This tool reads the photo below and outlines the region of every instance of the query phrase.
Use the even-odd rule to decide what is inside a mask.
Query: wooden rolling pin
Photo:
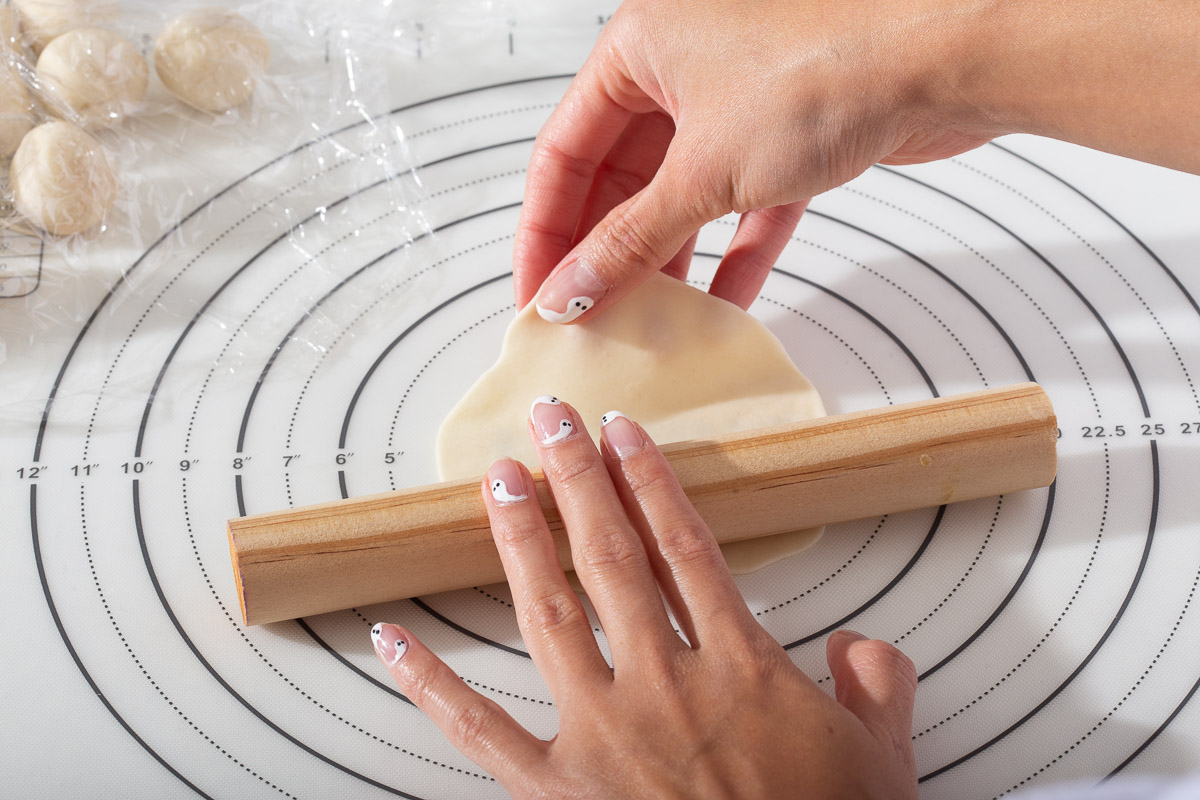
[[[689,497],[721,543],[1050,485],[1056,474],[1057,423],[1050,400],[1038,385],[1030,383],[847,414],[662,447]],[[253,625],[505,580],[480,492],[482,479],[463,480],[234,519],[228,523],[231,556],[244,621]],[[554,536],[563,568],[571,568],[569,545],[548,485],[536,471],[537,496]]]

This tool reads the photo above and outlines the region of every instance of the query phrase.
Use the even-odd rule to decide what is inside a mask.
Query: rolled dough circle
[[[33,107],[31,98],[24,83],[16,72],[5,66],[0,66],[0,107],[0,158],[7,158],[14,153],[25,135],[29,133],[33,125]]]
[[[114,201],[117,184],[116,174],[100,143],[85,131],[63,121],[50,121],[38,126],[25,136],[13,157],[9,173],[10,186],[17,210],[30,221],[52,234],[69,235],[87,230],[99,223]]]
[[[37,62],[37,76],[46,107],[56,116],[93,126],[109,125],[120,121],[134,105],[144,98],[148,83],[148,65],[133,44],[115,32],[97,28],[83,28],[66,32],[52,40],[43,50]]]
[[[246,19],[236,14],[218,9],[206,9],[184,15],[170,22],[158,36],[155,47],[155,68],[164,85],[182,101],[200,110],[219,113],[243,104],[252,96],[257,80],[265,72],[270,60],[269,45],[258,29]]]
[[[616,408],[640,424],[659,445],[825,416],[824,406],[812,383],[794,366],[780,341],[757,319],[730,303],[657,273],[602,315],[581,323],[560,326],[541,319],[532,303],[519,313],[506,332],[498,362],[483,374],[445,418],[437,436],[437,467],[442,480],[482,476],[492,461],[505,455],[536,466],[538,458],[525,428],[530,403],[538,395],[554,395],[574,405],[597,438],[602,414]],[[799,550],[817,540],[821,528],[721,545],[733,571],[745,573]]]
[[[12,0],[19,14],[22,37],[35,53],[39,54],[53,39],[70,30],[88,27],[102,26],[115,20],[117,16],[117,5],[111,0]]]

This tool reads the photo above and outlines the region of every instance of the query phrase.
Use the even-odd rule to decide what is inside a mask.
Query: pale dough
[[[506,333],[498,362],[483,374],[447,416],[437,436],[438,471],[443,480],[481,476],[493,460],[505,455],[535,466],[538,460],[525,428],[531,400],[539,395],[554,395],[574,405],[597,438],[602,414],[615,408],[639,423],[660,445],[824,416],[825,409],[814,387],[791,362],[780,341],[760,322],[734,305],[658,273],[603,314],[570,326],[543,321],[532,303],[519,313]],[[733,572],[748,572],[806,547],[820,537],[821,528],[726,544],[721,547]]]
[[[0,159],[7,158],[13,154],[23,138],[33,127],[33,107],[32,100],[23,81],[17,72],[4,64],[0,64]]]
[[[98,28],[83,28],[64,33],[51,41],[43,50],[37,62],[37,77],[47,109],[56,116],[92,127],[118,123],[146,94],[149,71],[146,62],[131,42],[114,32]]]
[[[20,25],[15,9],[8,5],[0,5],[0,45],[10,51],[19,50],[20,46]],[[9,57],[10,53],[4,53],[5,58]]]
[[[257,79],[266,71],[270,58],[269,45],[257,28],[242,16],[219,9],[205,9],[183,15],[169,23],[158,36],[155,47],[155,69],[164,85],[182,101],[202,111],[221,113],[247,102],[253,93]]]
[[[112,205],[116,194],[117,180],[115,172],[100,143],[88,133],[64,121],[50,121],[38,126],[25,136],[13,157],[9,172],[10,187],[17,210],[30,221],[52,234],[65,235],[78,233],[97,225]]]
[[[24,38],[35,54],[39,54],[56,37],[70,30],[87,27],[104,26],[117,18],[117,6],[113,0],[12,0],[19,14],[21,30]]]

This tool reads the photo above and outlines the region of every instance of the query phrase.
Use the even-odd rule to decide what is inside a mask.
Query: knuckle
[[[570,626],[580,621],[583,609],[575,595],[558,590],[550,590],[533,596],[522,611],[522,619],[528,629],[550,633]]]
[[[570,235],[564,233],[547,224],[531,219],[522,220],[522,229],[519,241],[514,246],[514,259],[519,263],[533,248],[533,244],[550,245],[564,251],[569,250],[572,243]]]
[[[403,689],[406,697],[423,710],[429,707],[431,702],[435,695],[435,688],[437,681],[435,672],[430,670],[409,671]]]
[[[476,699],[455,707],[449,712],[448,727],[450,736],[460,748],[469,751],[479,751],[488,745],[492,716],[491,709],[483,699]]]
[[[615,263],[628,264],[644,268],[655,268],[668,260],[673,253],[666,253],[664,249],[649,232],[642,215],[631,212],[636,205],[625,208],[607,229],[600,243],[611,255]]]
[[[618,189],[621,196],[626,199],[634,195],[644,187],[647,181],[647,177],[632,170],[616,166],[610,162],[605,162],[598,168],[596,181],[597,185],[610,184]]]
[[[716,544],[712,534],[706,526],[698,519],[681,519],[654,531],[661,553],[669,563],[686,564],[695,562],[712,561],[716,555]]]
[[[533,169],[537,172],[544,170],[562,170],[572,177],[580,179],[590,179],[594,172],[596,167],[595,163],[585,158],[570,154],[556,141],[552,134],[543,132],[535,141],[533,164]]]
[[[663,458],[646,458],[652,450],[644,449],[642,451],[622,461],[622,469],[627,483],[632,491],[639,500],[644,499],[654,501],[663,499],[673,493],[678,487],[678,479]]]
[[[779,644],[768,635],[758,635],[752,633],[743,637],[737,642],[738,646],[732,650],[735,672],[750,679],[753,685],[765,686],[773,683],[781,674],[784,660],[791,664]]]
[[[493,534],[498,543],[508,546],[516,547],[534,540],[545,534],[545,526],[536,520],[520,518],[521,519],[506,519],[492,524]]]
[[[578,559],[580,564],[612,566],[618,566],[631,563],[640,557],[645,558],[645,549],[637,535],[628,526],[615,522],[606,522],[590,527],[580,540],[578,546]]]
[[[551,479],[566,493],[585,491],[588,486],[599,484],[609,480],[606,466],[594,454],[590,454],[585,450],[581,451],[579,446],[592,447],[590,441],[585,441],[586,437],[574,437],[576,446],[572,446],[565,442],[558,446],[545,448],[542,452],[544,470]]]

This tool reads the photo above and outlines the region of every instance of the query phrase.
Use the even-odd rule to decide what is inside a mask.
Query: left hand
[[[794,665],[782,647],[759,625],[741,597],[713,537],[684,494],[668,463],[643,430],[625,417],[606,415],[600,453],[573,408],[548,397],[534,405],[529,431],[568,532],[573,562],[607,637],[612,657],[612,670],[601,653],[579,598],[567,583],[528,471],[514,460],[494,462],[481,488],[524,640],[557,705],[560,732],[549,742],[535,738],[494,702],[475,691],[407,630],[386,623],[373,627],[375,649],[402,691],[437,725],[460,751],[493,775],[515,797],[703,797],[916,798],[916,777],[910,733],[916,676],[912,662],[890,644],[842,631],[830,637],[826,651],[838,698],[830,698]],[[663,597],[681,630],[674,631]]]

